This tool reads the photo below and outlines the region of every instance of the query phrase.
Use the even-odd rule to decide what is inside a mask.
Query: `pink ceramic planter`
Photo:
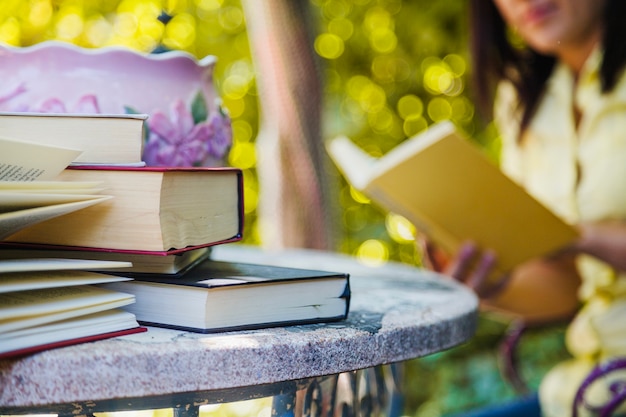
[[[145,113],[149,115],[146,127],[146,141],[144,149],[144,159],[148,165],[179,166],[222,166],[232,141],[232,131],[229,117],[221,107],[213,83],[213,70],[216,59],[212,55],[199,60],[184,52],[174,51],[157,54],[145,54],[121,48],[111,47],[96,49],[87,49],[60,42],[45,42],[29,47],[20,48],[0,45],[0,111],[7,112],[87,113],[119,114],[124,113]]]

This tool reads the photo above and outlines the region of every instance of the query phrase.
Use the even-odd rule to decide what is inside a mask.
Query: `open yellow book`
[[[420,230],[444,249],[454,254],[463,242],[471,240],[484,249],[492,249],[497,253],[498,271],[507,271],[522,262],[538,256],[546,255],[572,242],[577,236],[577,230],[558,217],[503,173],[450,122],[442,122],[405,141],[380,158],[372,158],[346,137],[338,137],[327,142],[327,151],[349,183],[383,208],[406,217]]]

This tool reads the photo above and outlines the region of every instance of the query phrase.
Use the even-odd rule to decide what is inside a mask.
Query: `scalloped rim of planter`
[[[16,46],[3,43],[0,43],[0,54],[4,51],[9,51],[21,54],[27,54],[34,53],[42,49],[53,49],[57,48],[72,51],[80,54],[95,55],[104,55],[110,53],[114,53],[127,54],[154,61],[177,60],[187,60],[192,62],[201,67],[208,67],[214,65],[217,61],[217,57],[213,55],[208,55],[201,59],[198,59],[188,52],[175,50],[158,53],[151,53],[138,51],[122,46],[109,46],[94,48],[86,48],[70,43],[58,41],[46,41],[28,46]]]

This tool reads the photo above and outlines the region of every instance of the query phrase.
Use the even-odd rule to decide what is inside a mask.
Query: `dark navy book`
[[[180,276],[156,275],[145,274],[130,281],[101,285],[107,288],[136,295],[136,302],[124,308],[135,314],[139,322],[144,325],[172,328],[204,333],[339,321],[346,318],[349,310],[350,298],[349,274],[345,273],[250,264],[215,261],[209,258],[201,262]]]

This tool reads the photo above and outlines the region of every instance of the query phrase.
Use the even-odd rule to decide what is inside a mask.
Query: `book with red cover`
[[[144,332],[148,329],[138,325],[134,316],[130,313],[114,309],[39,326],[19,330],[1,335],[0,350],[0,360],[20,357],[39,352],[52,349],[132,334]]]
[[[243,177],[241,169],[225,167],[218,168],[196,167],[139,167],[94,165],[90,166],[72,166],[62,172],[58,179],[64,181],[84,181],[101,182],[104,193],[114,197],[105,202],[25,228],[2,241],[3,246],[128,253],[171,255],[199,248],[242,240],[244,218],[243,199]]]
[[[53,349],[85,343],[108,339],[147,331],[146,327],[141,326],[135,328],[83,337],[56,342],[48,343],[7,352],[0,353],[0,360],[17,358],[44,351]]]

